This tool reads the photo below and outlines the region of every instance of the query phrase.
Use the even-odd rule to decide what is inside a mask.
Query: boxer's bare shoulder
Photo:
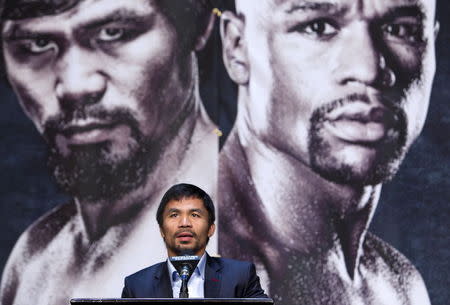
[[[429,298],[425,284],[419,272],[414,266],[406,257],[393,247],[373,234],[368,233],[364,246],[364,253],[361,259],[361,265],[370,273],[369,277],[377,277],[379,281],[375,281],[390,287],[399,295],[403,296],[405,304],[430,304]]]
[[[26,274],[30,273],[39,276],[46,272],[44,268],[37,268],[37,265],[41,265],[51,257],[55,258],[53,255],[47,256],[46,252],[53,252],[52,245],[55,241],[59,244],[58,240],[63,239],[68,235],[64,231],[75,231],[77,226],[76,215],[76,208],[75,204],[72,200],[71,202],[58,206],[41,217],[34,223],[20,236],[11,253],[3,272],[0,290],[0,303],[5,305],[9,304],[13,304],[17,291],[22,284],[21,279]]]

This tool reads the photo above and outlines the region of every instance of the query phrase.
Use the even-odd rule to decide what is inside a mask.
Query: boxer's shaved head
[[[280,150],[292,155],[310,166],[321,175],[333,181],[342,183],[377,184],[390,178],[397,170],[408,148],[420,133],[425,120],[435,68],[434,42],[435,36],[435,0],[332,0],[262,0],[256,5],[250,1],[236,0],[236,13],[226,12],[223,17],[221,30],[223,38],[225,64],[231,77],[240,87],[239,97],[247,101],[239,103],[237,126],[245,126],[248,136],[256,137]]]

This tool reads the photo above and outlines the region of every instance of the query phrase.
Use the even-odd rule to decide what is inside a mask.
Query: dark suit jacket
[[[228,259],[207,256],[205,268],[204,297],[207,298],[267,298],[260,284],[259,278],[256,274],[255,267],[252,263]],[[167,262],[161,262],[137,272],[125,278],[125,285],[122,292],[122,298],[172,298],[173,296]]]

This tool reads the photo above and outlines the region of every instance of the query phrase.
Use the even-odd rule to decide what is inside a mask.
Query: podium
[[[185,304],[190,305],[198,304],[203,305],[273,305],[273,300],[269,298],[188,298],[184,299],[168,298],[133,298],[101,299],[81,299],[77,298],[70,301],[71,305],[153,305],[151,304],[160,305],[181,305]]]

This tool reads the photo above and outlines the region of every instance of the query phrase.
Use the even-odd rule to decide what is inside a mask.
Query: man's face
[[[9,19],[3,23],[3,48],[8,78],[20,100],[22,107],[51,146],[51,160],[60,183],[73,193],[93,198],[111,195],[139,185],[146,176],[146,170],[154,164],[164,144],[162,139],[172,137],[181,123],[181,114],[191,107],[191,53],[180,51],[174,27],[150,0],[83,0],[73,7],[59,14],[13,21]]]
[[[187,251],[191,252],[195,255],[203,255],[209,238],[214,234],[215,228],[214,224],[209,225],[208,218],[208,212],[204,206],[203,201],[197,198],[184,198],[180,200],[173,200],[167,203],[163,213],[163,222],[160,230],[168,251],[168,256],[174,256],[181,255],[182,252]]]
[[[256,137],[303,162],[327,179],[340,183],[378,184],[394,174],[407,149],[420,132],[425,120],[435,67],[434,48],[434,0],[337,0],[333,1],[297,0],[265,0],[255,6],[245,1],[237,1],[237,8],[246,15],[244,35],[249,71],[248,93],[250,102],[244,104],[247,124]]]

